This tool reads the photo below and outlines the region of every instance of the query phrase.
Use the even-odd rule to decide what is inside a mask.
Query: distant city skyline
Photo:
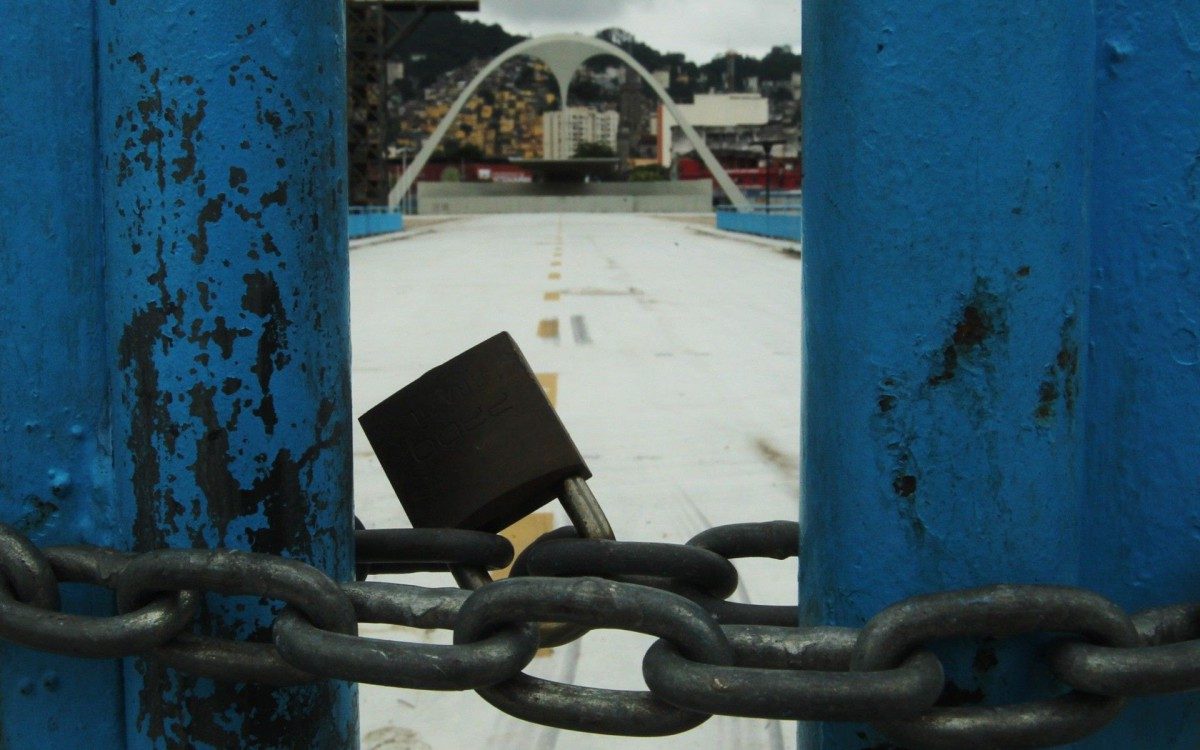
[[[482,0],[480,12],[465,16],[487,23],[498,23],[512,34],[531,35],[572,32],[590,34],[609,27],[620,27],[661,52],[681,52],[694,62],[704,63],[731,49],[743,54],[761,57],[774,46],[789,45],[795,50],[800,50],[800,3],[796,0],[755,0],[751,4],[712,0]]]

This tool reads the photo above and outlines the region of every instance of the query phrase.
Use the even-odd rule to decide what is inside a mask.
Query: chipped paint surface
[[[247,549],[306,560],[343,581],[350,572],[351,505],[342,7],[339,1],[254,3],[116,0],[99,4],[102,108],[99,115],[107,249],[116,492],[131,508],[135,547],[223,547]],[[127,673],[129,747],[348,746],[356,738],[355,688],[336,682],[277,691],[189,678],[136,659]],[[201,627],[207,633],[252,640],[269,639],[269,623],[279,604],[209,596]]]
[[[1088,4],[1043,4],[1025,13],[1000,0],[929,5],[865,0],[852,3],[805,3],[806,133],[803,444],[801,602],[805,621],[856,626],[898,599],[929,591],[1007,581],[1075,583],[1079,577],[1084,418],[1076,405],[1086,318],[1087,204],[1093,16]],[[1004,702],[1043,686],[1025,667],[1030,643],[961,643],[941,647],[958,702]],[[886,740],[859,726],[807,727],[801,747],[864,748]]]
[[[8,175],[0,183],[0,337],[0,405],[0,518],[42,544],[128,544],[127,527],[114,515],[107,479],[110,451],[107,439],[107,369],[103,332],[102,245],[95,174],[93,12],[92,0],[7,0],[0,4],[0,149]],[[120,664],[110,661],[79,661],[2,645],[0,655],[0,748],[120,747],[123,731]],[[102,591],[64,589],[64,605],[79,613],[107,614],[111,606]]]

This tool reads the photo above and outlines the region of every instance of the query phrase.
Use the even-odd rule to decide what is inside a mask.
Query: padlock
[[[558,497],[580,537],[614,539],[612,528],[585,481],[592,475],[513,338],[505,331],[431,370],[360,417],[360,424],[414,527],[445,527],[498,532]],[[540,643],[545,647],[563,644],[583,634],[585,629],[575,625],[543,624]],[[461,587],[475,589],[492,581],[485,567],[451,564],[450,570]]]
[[[362,415],[359,422],[414,527],[447,527],[498,532],[563,494],[565,481],[575,478],[586,480],[592,475],[513,338],[502,332],[435,368]]]

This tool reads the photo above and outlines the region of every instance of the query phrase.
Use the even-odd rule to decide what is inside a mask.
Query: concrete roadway
[[[503,329],[511,333],[542,380],[595,476],[591,483],[620,539],[683,542],[708,526],[738,522],[796,518],[798,492],[800,261],[764,242],[716,235],[685,219],[583,214],[469,217],[413,228],[405,239],[355,246],[351,253],[353,336],[353,393],[357,415],[431,368]],[[487,748],[549,750],[605,748],[793,748],[795,724],[716,717],[695,730],[670,738],[626,739],[588,735],[535,726],[507,717],[472,693],[436,693],[361,686],[363,749],[372,750]],[[642,690],[640,659],[652,638],[605,629],[534,660],[528,670],[537,676],[601,687]],[[361,431],[355,435],[356,508],[368,528],[409,525]],[[739,561],[743,582],[734,598],[763,604],[795,602],[796,565],[794,561]],[[365,624],[363,635],[445,643],[449,634]],[[567,521],[557,505],[513,532],[519,539]],[[394,581],[452,587],[450,575],[423,574]]]

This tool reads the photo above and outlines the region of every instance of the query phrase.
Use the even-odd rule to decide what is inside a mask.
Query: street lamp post
[[[756,142],[764,151],[766,163],[765,188],[765,211],[768,215],[770,211],[772,152],[774,146],[786,143],[784,139],[763,139]]]
[[[409,208],[409,195],[407,190],[401,197],[400,205],[402,213],[407,216],[410,213]],[[409,148],[405,147],[400,149],[402,161],[402,175],[407,172],[408,164],[407,158],[409,153]]]

